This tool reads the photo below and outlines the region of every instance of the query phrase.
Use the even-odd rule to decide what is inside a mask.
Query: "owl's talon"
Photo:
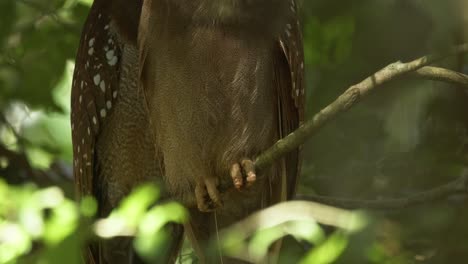
[[[243,178],[240,166],[238,163],[236,163],[232,165],[230,172],[233,182],[234,185],[236,189],[240,190],[243,184]]]
[[[243,169],[244,172],[246,176],[247,186],[248,187],[252,186],[252,185],[256,180],[255,166],[253,161],[251,160],[246,159],[241,162]]]
[[[241,163],[236,163],[231,166],[231,168],[230,172],[235,188],[240,191],[242,190],[242,187],[250,187],[256,180],[256,178],[255,165],[253,161],[249,159],[245,159],[240,162]]]
[[[220,194],[217,188],[218,182],[217,178],[206,178],[195,186],[195,195],[198,209],[203,212],[211,212],[223,206]]]

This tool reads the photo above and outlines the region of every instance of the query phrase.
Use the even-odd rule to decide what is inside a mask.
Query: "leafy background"
[[[0,165],[0,197],[10,197],[0,200],[0,260],[36,262],[38,258],[47,263],[58,262],[77,253],[77,246],[87,238],[77,238],[78,230],[86,229],[93,211],[93,202],[83,208],[69,200],[73,196],[71,180],[71,145],[69,121],[69,101],[73,63],[83,23],[92,0],[1,0],[0,5]],[[304,145],[305,158],[300,188],[301,195],[314,193],[343,197],[376,199],[407,196],[445,183],[465,173],[467,158],[468,108],[466,92],[453,85],[419,80],[401,80],[385,86],[323,129]],[[310,116],[332,101],[350,85],[357,82],[391,62],[410,59],[468,41],[468,3],[463,0],[356,0],[350,1],[328,0],[307,0],[302,5],[307,77],[307,111]],[[335,228],[319,226],[325,239],[305,240],[303,249],[292,253],[294,259],[305,261],[310,251],[319,256],[313,263],[461,263],[468,258],[468,233],[467,196],[455,195],[439,202],[400,210],[367,211],[369,225],[355,234],[334,232]],[[21,216],[24,212],[46,226],[51,223],[75,223],[70,230],[31,233]],[[468,74],[468,64],[464,55],[445,60],[441,65]],[[6,246],[10,246],[28,258],[5,257]],[[180,260],[188,263],[195,262],[188,246]],[[66,250],[58,250],[54,241],[70,241]],[[156,191],[145,191],[151,194],[136,196],[142,199],[157,199]],[[34,200],[42,191],[48,197],[42,205]],[[183,209],[170,207],[182,217],[171,220],[182,221]],[[151,206],[141,209],[151,220]],[[139,223],[132,223],[133,234],[137,234]],[[160,217],[174,214],[160,209]],[[51,210],[58,218],[43,216]],[[18,238],[12,244],[6,237]],[[131,207],[142,203],[138,198]],[[52,185],[60,188],[43,189]]]

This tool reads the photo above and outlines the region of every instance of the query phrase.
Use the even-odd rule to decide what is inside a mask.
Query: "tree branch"
[[[426,79],[448,82],[468,86],[468,76],[451,70],[435,67],[426,66],[453,55],[468,52],[468,43],[454,47],[445,53],[424,56],[406,63],[400,61],[390,64],[357,84],[351,86],[333,102],[320,111],[294,131],[282,139],[278,140],[274,145],[259,155],[255,161],[255,166],[258,173],[264,170],[271,166],[275,161],[291,151],[297,148],[339,114],[348,110],[359,102],[365,96],[380,86],[389,82],[411,74]],[[219,191],[224,192],[233,187],[232,181],[220,182]],[[194,197],[190,196],[189,201],[185,201],[185,205],[190,206],[197,205]],[[320,201],[319,195],[312,200]],[[331,200],[327,198],[328,204],[334,204]],[[367,205],[371,207],[373,201]],[[340,201],[339,204],[344,204],[344,201]]]
[[[422,68],[421,68],[414,72],[413,75],[420,78],[436,81],[440,81],[468,87],[468,75],[447,69],[444,68],[427,66]]]
[[[333,119],[340,113],[348,110],[357,103],[370,92],[382,85],[412,72],[418,71],[419,76],[426,77],[430,76],[431,78],[441,80],[446,80],[450,75],[453,76],[455,72],[449,71],[440,71],[440,68],[432,68],[420,69],[425,66],[452,55],[463,52],[468,52],[468,43],[456,47],[444,54],[438,55],[428,55],[406,63],[398,62],[389,65],[361,82],[350,87],[334,101],[298,128],[298,129],[276,143],[271,147],[265,151],[257,158],[255,163],[258,170],[264,169],[270,166],[274,161],[303,144],[307,139],[313,135],[328,122]],[[460,78],[449,80],[455,81]],[[439,69],[437,72],[433,69]]]
[[[392,209],[399,209],[430,202],[434,202],[455,194],[463,193],[468,194],[468,175],[466,174],[453,181],[441,186],[403,198],[393,198],[378,200],[365,200],[341,198],[317,195],[299,195],[296,200],[308,200],[342,208],[346,208],[350,209],[361,208],[385,210]]]

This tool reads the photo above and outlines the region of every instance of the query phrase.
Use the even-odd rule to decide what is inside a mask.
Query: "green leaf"
[[[80,207],[80,211],[82,215],[88,218],[92,218],[97,212],[98,206],[96,201],[93,197],[87,196],[81,200]]]
[[[20,256],[30,251],[32,247],[32,242],[28,234],[21,225],[12,222],[4,221],[0,218],[0,263],[8,263],[10,262],[15,263],[14,260]]]
[[[130,226],[137,226],[140,220],[144,215],[150,206],[154,204],[158,200],[160,192],[157,186],[152,184],[146,184],[136,188],[130,195],[123,200],[119,206],[115,211],[111,213],[110,217],[119,216],[125,218]]]
[[[94,0],[77,0],[78,2],[83,4],[89,7],[92,5],[93,1]]]
[[[170,243],[171,237],[168,229],[172,227],[167,225],[170,223],[176,223],[181,224],[188,219],[188,213],[184,207],[179,204],[174,202],[169,203],[156,206],[146,213],[139,225],[137,235],[134,241],[134,246],[138,254],[149,262],[153,262],[157,260],[161,257],[161,252],[169,249],[167,244]]]
[[[343,253],[346,248],[348,244],[348,236],[344,232],[338,231],[333,234],[323,243],[319,245],[308,253],[300,262],[302,264],[325,264],[332,263],[337,260],[338,257]]]

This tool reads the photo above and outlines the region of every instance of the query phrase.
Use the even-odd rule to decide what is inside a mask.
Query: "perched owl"
[[[173,239],[167,247],[166,262],[174,262],[185,232],[202,261],[207,261],[200,246],[217,230],[227,226],[264,207],[293,197],[300,165],[299,150],[292,152],[279,161],[258,180],[253,161],[256,156],[300,125],[304,116],[304,68],[302,38],[295,0],[145,0],[135,1],[113,0],[95,0],[84,28],[76,60],[71,102],[72,106],[71,122],[73,139],[74,169],[77,196],[92,195],[98,200],[100,216],[106,216],[134,186],[147,181],[160,183],[166,194],[165,199],[175,199],[188,206],[195,196],[197,207],[189,207],[190,219],[184,226],[172,225]],[[87,248],[86,258],[89,263],[139,263],[138,257],[134,255],[128,239],[121,238]],[[236,187],[221,194],[217,188],[220,183],[231,180]]]

